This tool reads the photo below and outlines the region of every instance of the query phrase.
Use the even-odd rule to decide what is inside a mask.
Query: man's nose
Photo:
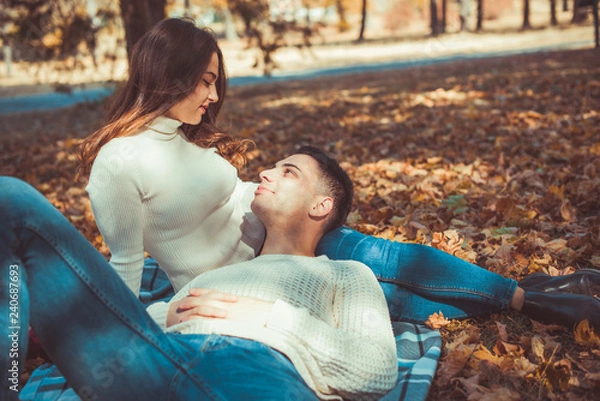
[[[268,182],[272,181],[271,175],[272,169],[266,169],[259,173],[259,178],[262,180],[268,181]]]

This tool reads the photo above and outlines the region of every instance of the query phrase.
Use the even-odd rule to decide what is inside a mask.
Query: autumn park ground
[[[305,143],[319,146],[338,159],[349,173],[356,186],[355,203],[347,224],[359,231],[394,240],[428,244],[515,280],[538,271],[559,275],[583,268],[600,268],[600,49],[585,48],[462,61],[403,69],[232,88],[219,121],[226,131],[257,142],[241,177],[256,180],[258,172]],[[428,400],[595,400],[600,390],[600,336],[581,324],[574,331],[538,323],[510,312],[442,324],[443,352]],[[0,115],[0,174],[18,176],[38,188],[105,256],[109,253],[95,225],[84,182],[75,180],[77,147],[80,140],[102,124],[104,104],[96,102],[53,111]],[[30,368],[41,362],[31,359]]]

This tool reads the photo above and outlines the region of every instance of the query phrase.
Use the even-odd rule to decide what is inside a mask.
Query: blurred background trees
[[[534,25],[531,19],[532,7],[548,9],[546,26],[586,23],[592,15],[597,32],[597,0],[564,0],[557,7],[557,0],[300,0],[23,0],[1,0],[0,21],[3,56],[6,61],[54,62],[57,68],[71,71],[124,57],[141,35],[152,25],[167,16],[185,16],[193,18],[200,24],[209,25],[220,36],[231,42],[242,40],[246,47],[258,49],[255,66],[260,67],[269,76],[277,66],[274,54],[283,47],[297,48],[311,58],[312,43],[332,41],[363,42],[374,38],[408,36],[436,36],[467,31],[479,32],[488,30],[487,25],[509,13],[522,15],[521,23],[513,28],[523,30],[541,27],[539,21]],[[557,13],[572,12],[571,21],[559,20]],[[418,26],[428,27],[428,31],[413,29]]]

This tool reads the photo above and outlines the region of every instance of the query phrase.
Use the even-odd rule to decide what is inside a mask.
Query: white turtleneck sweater
[[[362,263],[351,261],[331,261],[326,256],[314,257],[269,254],[260,256],[252,260],[216,269],[198,276],[174,296],[171,303],[187,297],[191,288],[206,288],[275,302],[265,326],[260,326],[223,319],[197,318],[171,326],[166,331],[187,334],[208,334],[213,333],[251,339],[265,344],[285,354],[291,361],[307,384],[323,399],[349,399],[376,400],[393,387],[397,380],[396,348],[385,297],[372,271]],[[165,329],[169,303],[152,304],[147,310],[161,327]]]
[[[264,227],[249,209],[257,184],[243,182],[238,178],[236,169],[212,149],[202,148],[188,141],[181,130],[179,121],[160,116],[149,127],[132,136],[115,138],[102,147],[92,167],[87,190],[98,227],[111,253],[110,263],[134,293],[139,294],[144,261],[144,250],[148,252],[166,272],[176,291],[203,272],[230,264],[248,260],[254,257],[264,241]]]

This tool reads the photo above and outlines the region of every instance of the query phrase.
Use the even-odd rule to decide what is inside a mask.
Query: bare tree
[[[599,11],[599,7],[598,0],[594,0],[593,3],[593,14],[595,30],[595,46],[596,48],[600,48],[600,32]]]
[[[530,0],[523,0],[523,20],[522,29],[525,30],[531,29],[530,18]]]
[[[460,5],[459,11],[460,17],[460,31],[464,31],[467,27],[468,20],[471,12],[471,0],[458,0]]]
[[[166,17],[165,10],[166,0],[120,0],[121,13],[125,30],[126,47],[129,54],[133,46],[142,35],[153,25]]]
[[[260,55],[256,58],[255,67],[262,66],[265,76],[270,76],[278,66],[273,56],[276,51],[283,47],[295,47],[301,50],[308,50],[311,55],[311,38],[318,28],[309,25],[308,19],[298,22],[292,9],[289,15],[277,15],[271,12],[268,0],[228,0],[228,5],[232,14],[238,16],[243,22],[245,26],[244,35],[248,48],[255,47],[259,49]]]
[[[478,0],[477,15],[477,20],[476,31],[480,31],[482,30],[483,14],[483,0]]]
[[[445,33],[446,32],[447,16],[447,0],[442,0],[442,12],[441,29],[440,27],[441,33]]]
[[[336,0],[335,4],[339,19],[338,28],[339,32],[344,32],[348,30],[349,28],[349,24],[346,17],[346,8],[343,0]]]
[[[361,25],[359,35],[357,41],[360,42],[364,40],[364,33],[366,24],[367,12],[367,7],[368,3],[367,0],[362,0],[362,8]]]
[[[431,35],[433,36],[437,36],[439,32],[439,23],[437,13],[437,1],[435,0],[430,0],[430,19]]]
[[[550,5],[551,21],[551,25],[554,26],[558,25],[556,11],[556,0],[550,0]]]

